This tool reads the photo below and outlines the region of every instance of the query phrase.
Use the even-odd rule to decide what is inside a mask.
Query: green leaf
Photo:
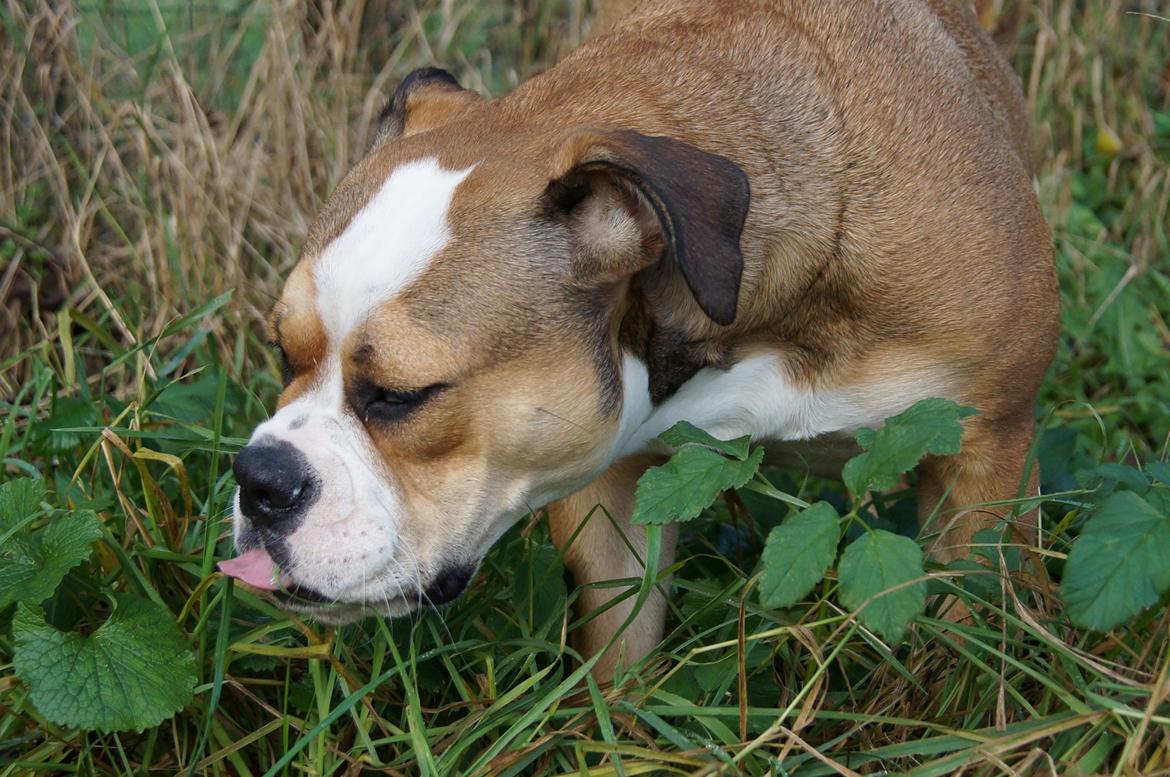
[[[38,603],[51,596],[68,571],[89,557],[92,543],[100,536],[100,526],[93,512],[85,511],[56,517],[46,526],[31,531],[29,527],[41,512],[40,503],[46,497],[43,481],[23,477],[0,485],[0,610],[17,601]]]
[[[566,595],[563,563],[556,549],[548,544],[539,543],[533,545],[525,555],[519,566],[513,570],[511,585],[512,602],[515,610],[528,616],[522,621],[536,625],[543,621],[556,623],[558,628],[564,611]],[[605,516],[594,516],[603,520]]]
[[[895,590],[890,590],[924,575],[922,550],[914,540],[882,530],[875,530],[866,533],[848,546],[842,555],[838,570],[841,602],[850,610],[859,610],[859,620],[888,641],[898,641],[910,622],[924,611],[926,588],[924,580]]]
[[[67,573],[90,557],[92,544],[102,535],[97,515],[89,511],[79,511],[70,515],[57,516],[46,528],[33,533],[21,531],[14,534],[0,548],[0,610],[17,601],[36,604],[51,596]]]
[[[926,454],[947,455],[959,453],[963,429],[961,420],[977,413],[974,409],[960,406],[948,399],[930,398],[918,402],[902,413],[887,420],[879,430],[861,429],[855,436],[864,452],[846,462],[842,478],[853,495],[860,495],[870,490],[886,490],[896,485],[900,475],[912,469]]]
[[[1130,492],[1119,492],[1108,497],[1086,523],[1068,555],[1062,583],[1062,597],[1069,616],[1076,625],[1104,631],[1114,627],[1154,604],[1170,587],[1170,514],[1161,513],[1138,495]]]
[[[1146,471],[1154,478],[1164,484],[1170,485],[1170,462],[1160,461],[1153,461],[1146,464]]]
[[[115,610],[108,620],[90,635],[61,632],[46,623],[38,609],[21,604],[13,620],[15,673],[30,687],[32,702],[41,713],[59,725],[104,731],[137,730],[153,726],[173,715],[190,701],[196,679],[195,660],[181,631],[165,608],[153,602],[127,594],[115,594]]]
[[[3,548],[9,537],[17,533],[25,519],[39,511],[41,502],[45,497],[45,489],[43,481],[31,478],[17,478],[0,485],[0,548]]]
[[[835,557],[840,536],[839,517],[834,507],[826,502],[818,502],[771,530],[763,554],[764,571],[760,586],[760,601],[764,607],[774,608],[791,606],[809,593],[823,577]]]
[[[705,447],[689,445],[678,450],[666,464],[647,470],[638,481],[632,522],[636,524],[660,524],[672,521],[688,521],[694,519],[725,490],[742,487],[757,472],[763,456],[763,449],[758,447],[750,453],[746,460],[728,459]]]
[[[45,450],[54,453],[63,453],[71,451],[81,445],[83,439],[75,429],[95,426],[101,417],[97,406],[93,400],[76,397],[61,397],[56,400],[53,408],[52,415],[34,424],[34,435]]]
[[[750,436],[744,436],[728,441],[719,439],[685,421],[681,421],[658,436],[672,447],[679,448],[687,444],[697,444],[714,450],[740,460],[746,460],[749,454]]]

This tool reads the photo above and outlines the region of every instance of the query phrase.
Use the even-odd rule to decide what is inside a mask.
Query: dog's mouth
[[[296,584],[273,591],[272,595],[283,604],[292,605],[319,606],[327,606],[335,604],[342,604],[328,598],[313,589]]]
[[[411,598],[408,591],[399,591],[398,595],[373,599],[350,600],[327,597],[316,590],[300,583],[280,567],[264,547],[259,546],[216,565],[222,573],[251,587],[269,593],[282,607],[324,617],[324,620],[342,622],[381,612],[387,615],[398,615],[424,605],[438,606],[453,601],[465,590],[475,570],[475,565],[458,565],[443,570],[428,587],[426,591]]]
[[[218,563],[218,569],[224,574],[253,588],[268,592],[281,603],[293,606],[319,607],[340,604],[362,606],[365,602],[349,603],[340,603],[327,597],[315,590],[299,583],[287,572],[282,570],[262,545],[230,559]]]
[[[217,567],[224,575],[238,580],[254,588],[269,591],[276,591],[289,588],[295,584],[288,572],[283,572],[263,546],[259,546],[235,557],[218,563]]]

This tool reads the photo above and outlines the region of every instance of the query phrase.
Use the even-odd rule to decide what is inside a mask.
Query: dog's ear
[[[373,146],[384,140],[414,134],[441,125],[473,103],[482,99],[475,92],[462,88],[457,81],[448,71],[439,68],[427,67],[414,70],[405,77],[396,89],[390,101],[379,116]]]
[[[555,162],[556,172],[544,195],[555,215],[569,223],[575,244],[577,272],[609,282],[627,278],[664,257],[678,267],[702,311],[714,322],[726,326],[735,320],[743,266],[740,237],[749,207],[749,186],[746,174],[731,160],[668,137],[642,135],[630,130],[576,130],[562,145]]]

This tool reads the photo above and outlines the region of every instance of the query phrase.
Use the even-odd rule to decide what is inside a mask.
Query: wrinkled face
[[[670,330],[665,342],[684,343],[697,337],[690,325],[667,327],[644,312],[647,288],[666,302],[655,309],[709,330],[734,321],[743,262],[738,243],[750,200],[746,175],[733,162],[680,141],[618,129],[517,122],[504,110],[461,88],[446,72],[426,67],[405,77],[380,120],[374,148],[342,181],[309,231],[299,263],[289,278],[269,323],[286,364],[286,386],[273,417],[258,427],[236,460],[235,558],[219,565],[226,574],[279,593],[290,606],[338,623],[371,613],[400,614],[421,604],[446,602],[460,594],[493,542],[523,514],[581,488],[619,457],[641,447],[657,387],[646,333]]]
[[[539,201],[546,180],[488,162],[449,167],[432,155],[390,160],[375,154],[351,172],[313,227],[302,257],[272,314],[272,334],[286,361],[288,382],[272,418],[258,427],[236,461],[235,540],[241,555],[223,566],[224,571],[258,587],[280,590],[290,606],[339,623],[374,611],[394,616],[422,604],[448,602],[462,591],[490,546],[514,522],[534,508],[572,492],[603,470],[615,456],[632,410],[646,405],[644,386],[635,400],[624,399],[612,284],[581,283],[573,276],[567,230],[550,219]]]

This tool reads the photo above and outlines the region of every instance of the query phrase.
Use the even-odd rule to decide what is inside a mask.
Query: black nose
[[[303,455],[296,447],[287,441],[271,442],[266,441],[248,445],[237,454],[233,468],[240,489],[239,496],[241,510],[257,527],[288,534],[295,529],[305,510],[315,498],[317,490],[312,469]]]
[[[435,605],[445,604],[457,598],[467,586],[476,569],[472,566],[459,564],[445,567],[435,576],[427,587],[424,593],[430,604]]]

